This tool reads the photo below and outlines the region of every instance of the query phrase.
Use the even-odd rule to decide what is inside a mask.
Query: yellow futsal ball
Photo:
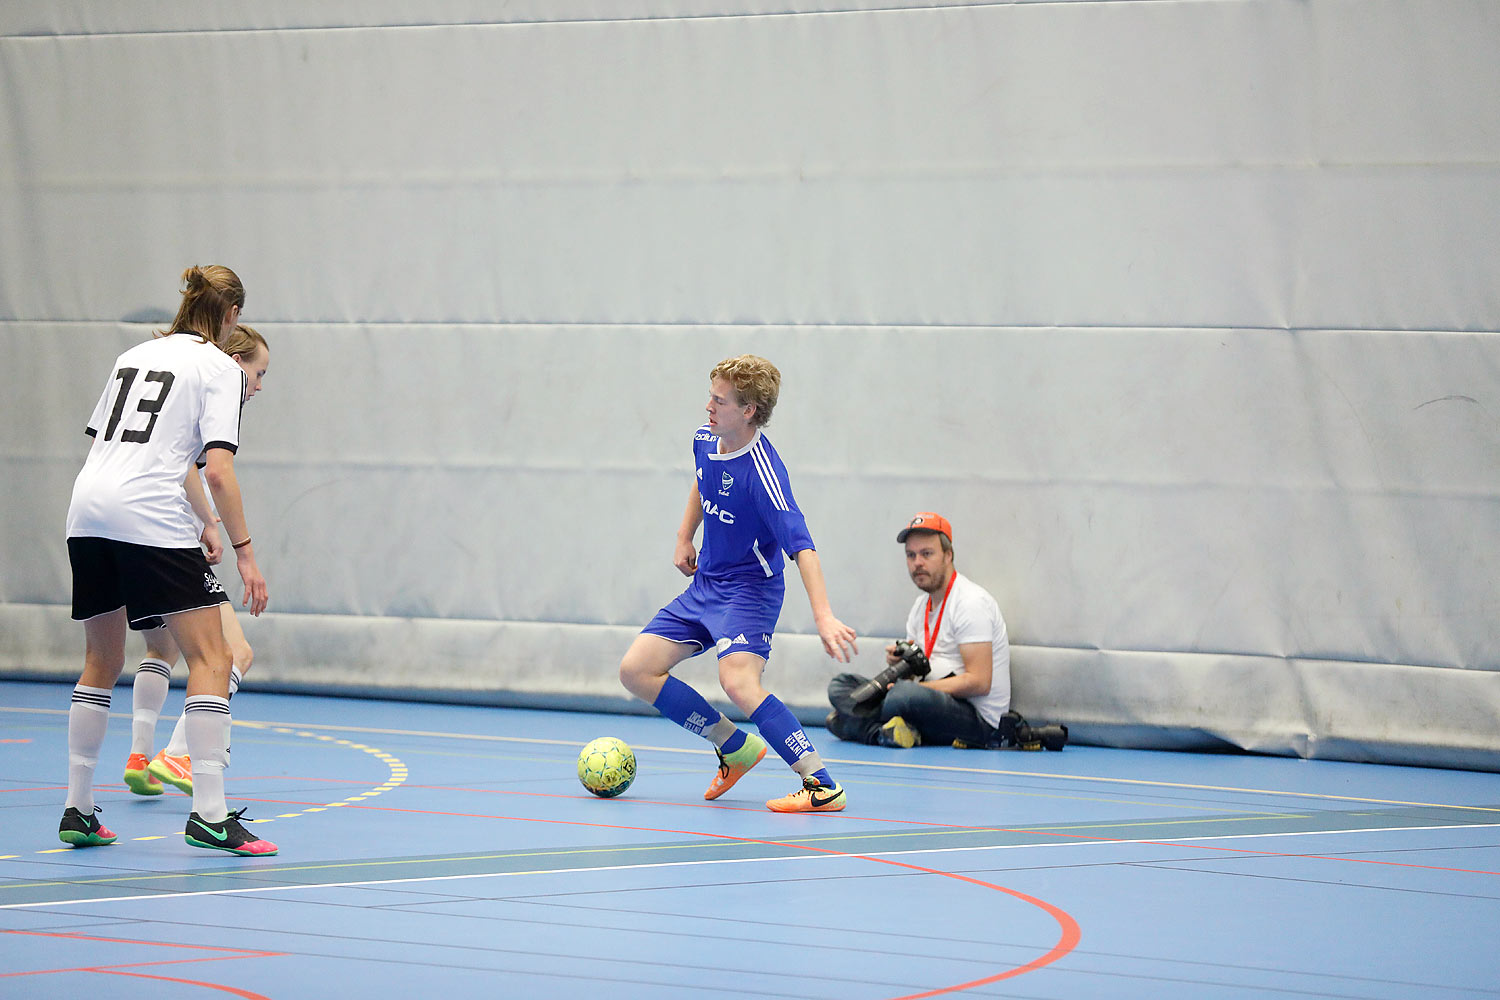
[[[636,761],[634,753],[630,746],[621,740],[611,737],[604,737],[593,740],[584,747],[578,759],[577,772],[580,781],[586,789],[598,796],[607,798],[620,795],[630,786],[636,774]]]

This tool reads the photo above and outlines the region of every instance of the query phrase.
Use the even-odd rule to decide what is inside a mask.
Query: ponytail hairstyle
[[[232,356],[238,354],[243,360],[257,356],[261,350],[269,351],[266,339],[256,329],[244,324],[239,324],[217,345],[224,354]]]
[[[225,317],[234,305],[243,308],[245,292],[240,280],[232,270],[222,265],[192,266],[182,274],[182,302],[167,334],[183,332],[197,333],[205,342],[217,343]]]

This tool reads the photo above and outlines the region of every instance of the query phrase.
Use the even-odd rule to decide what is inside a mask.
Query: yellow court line
[[[856,855],[799,852],[785,857],[755,858],[709,858],[644,865],[615,865],[604,868],[562,869],[468,873],[336,883],[315,882],[229,888],[148,895],[18,903],[0,903],[0,910],[197,895],[241,894],[308,889],[325,889],[373,885],[534,875],[581,874],[597,871],[736,863],[829,860],[845,860]],[[514,858],[695,849],[703,844],[652,845],[648,846],[582,848],[554,851],[532,851],[443,858],[413,858],[247,869],[244,874],[258,876],[277,873],[345,869],[363,867],[390,867],[436,861],[460,862]],[[1064,847],[1095,847],[1163,844],[1156,840],[1109,840],[1064,841],[874,852],[869,857],[896,857],[922,854]],[[1192,837],[1166,842],[1187,844],[1206,841],[1235,840],[1392,832],[1390,827],[1352,830],[1296,831],[1266,834],[1235,834]],[[170,879],[197,879],[221,876],[223,872],[206,872],[127,876],[82,880],[69,880],[68,885],[90,885]],[[765,846],[755,841],[714,840],[717,847]],[[1458,826],[1406,827],[1401,831],[1459,829],[1472,829],[1476,826],[1467,824]],[[3,888],[55,887],[57,882],[13,883]],[[800,838],[796,841],[773,842],[790,846],[813,840],[836,840],[841,838]],[[1484,828],[1493,828],[1497,824],[1483,824]]]
[[[1030,798],[1054,801],[1100,803],[1110,805],[1140,805],[1148,802],[1163,809],[1217,813],[1222,813],[1225,807],[1221,805],[1197,805],[1145,796],[1126,797],[1123,792],[1114,797],[1063,794],[1059,792],[1024,791],[1013,787],[995,788],[976,788],[971,785],[959,786],[945,786],[931,782],[922,784],[894,781],[869,781],[860,783],[861,789],[874,786],[892,788],[954,791],[972,795],[978,794],[1016,798]]]
[[[66,880],[68,885],[105,885],[117,882],[138,882],[162,880],[228,877],[241,874],[258,877],[283,873],[422,864],[435,864],[531,857],[561,857],[608,853],[643,852],[682,850],[702,850],[705,845],[702,841],[678,844],[618,846],[522,851],[457,857],[380,859],[297,866],[260,867],[233,871],[228,875],[224,872],[178,872]],[[57,886],[57,882],[44,881],[29,883],[5,883],[0,890]],[[727,840],[722,842],[714,841],[715,846],[740,848],[765,846],[759,842]],[[319,883],[305,883],[300,887],[317,888]],[[62,848],[43,853],[65,852],[74,848]]]
[[[1396,800],[1292,791],[1123,778],[925,764],[896,761],[873,761],[824,757],[825,763],[874,767],[1074,781],[1247,794],[1278,796],[1411,807],[1426,807],[1500,813],[1500,807],[1490,807]],[[577,747],[578,741],[479,734],[451,733],[309,723],[274,723],[278,725],[345,732],[540,745]],[[657,752],[705,755],[711,751],[690,748],[636,745],[635,749]]]
[[[340,801],[327,803],[256,820],[259,824],[267,824],[358,802],[381,795],[402,785],[407,779],[408,773],[403,762],[382,750],[349,741],[307,731],[307,727],[292,728],[256,721],[242,721],[234,724],[245,728],[312,739],[358,750],[377,758],[388,768],[389,775],[385,782]],[[66,711],[41,709],[0,709],[6,711],[36,712],[66,715]],[[171,835],[155,835],[130,838],[133,842],[163,839]],[[62,853],[76,848],[70,847],[37,851],[38,854]]]
[[[1439,808],[1500,814],[1500,807],[1491,807],[1385,799],[1269,789],[1096,776],[912,763],[897,761],[873,761],[824,757],[825,763],[869,767],[1002,776],[1063,781],[1092,782],[1136,786],[1299,798],[1339,802],[1353,802],[1394,806]],[[567,740],[409,730],[313,723],[281,722],[239,722],[233,724],[259,728],[286,727],[344,732],[539,745],[578,747],[577,740]],[[636,749],[656,752],[704,755],[712,751],[677,747],[638,745]],[[0,708],[0,711],[66,715],[66,710],[28,708]]]
[[[1241,814],[1235,816],[1212,818],[1169,819],[1164,820],[1015,828],[987,826],[977,827],[955,827],[927,830],[860,833],[789,839],[781,842],[791,844],[808,844],[845,842],[858,840],[982,833],[1023,833],[1029,835],[1073,834],[1082,835],[1084,831],[1142,827],[1176,826],[1237,822],[1270,822],[1288,819],[1314,818],[1304,814]],[[1172,841],[1190,838],[1166,837],[1163,840]],[[1246,837],[1259,836],[1246,833]]]

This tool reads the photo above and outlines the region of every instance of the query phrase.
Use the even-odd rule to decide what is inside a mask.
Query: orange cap
[[[897,539],[898,543],[904,543],[911,532],[915,530],[920,531],[939,532],[947,536],[951,544],[953,537],[953,533],[950,522],[941,515],[931,512],[922,512],[913,517],[908,523],[898,534]]]

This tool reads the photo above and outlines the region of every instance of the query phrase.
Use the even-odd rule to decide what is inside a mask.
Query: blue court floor
[[[1071,747],[1060,753],[878,749],[834,742],[822,729],[809,731],[850,796],[845,813],[783,816],[763,807],[798,784],[773,754],[719,802],[701,798],[716,763],[706,744],[658,718],[260,694],[249,688],[236,697],[229,796],[281,850],[276,858],[242,859],[188,847],[181,837],[190,799],[170,789],[155,799],[132,796],[119,781],[129,744],[130,687],[119,686],[98,777],[102,820],[120,836],[112,847],[69,849],[55,838],[65,792],[68,685],[0,682],[0,997],[118,998],[479,996],[625,998],[705,997],[1368,998],[1443,1000],[1500,996],[1500,775],[1231,755],[1195,755]],[[585,741],[616,735],[636,748],[641,773],[624,797],[597,800],[577,785],[574,759]],[[157,739],[164,742],[183,693],[174,688]]]

